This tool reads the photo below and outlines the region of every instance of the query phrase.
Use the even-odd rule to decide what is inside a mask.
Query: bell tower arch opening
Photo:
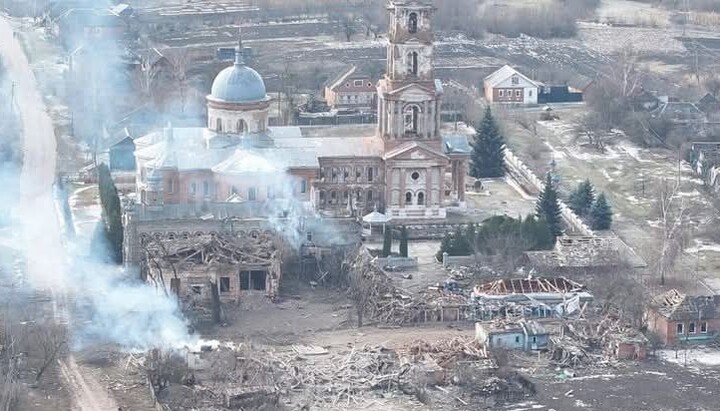
[[[408,23],[408,29],[409,33],[413,34],[417,33],[418,29],[418,16],[416,12],[412,12],[409,16]]]
[[[408,58],[408,73],[413,76],[417,76],[418,74],[418,53],[414,51],[409,53]]]
[[[416,104],[410,104],[406,106],[404,113],[405,113],[405,125],[404,129],[406,134],[418,134],[419,128],[419,121],[421,110]]]

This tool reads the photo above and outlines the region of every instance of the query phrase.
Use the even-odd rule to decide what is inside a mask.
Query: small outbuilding
[[[499,348],[504,349],[537,350],[542,350],[547,348],[549,338],[549,334],[544,327],[535,321],[521,321],[517,323],[476,323],[476,338],[481,345],[487,349]]]
[[[387,223],[391,220],[386,215],[374,210],[374,211],[366,215],[362,218],[363,234],[368,237],[373,236],[373,227],[375,227],[375,234],[384,234]]]

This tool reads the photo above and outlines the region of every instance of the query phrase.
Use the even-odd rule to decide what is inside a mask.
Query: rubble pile
[[[408,358],[415,362],[420,361],[429,356],[441,367],[446,369],[454,367],[458,362],[465,361],[479,361],[485,359],[486,357],[480,344],[473,338],[465,338],[457,337],[449,340],[443,340],[433,344],[420,340],[397,352],[402,357]]]
[[[561,335],[550,338],[550,358],[559,365],[572,367],[590,363],[598,365],[605,364],[612,360],[619,359],[645,359],[648,340],[636,329],[614,316],[606,315],[601,321],[579,320],[564,324]]]
[[[397,325],[417,321],[417,311],[418,302],[407,293],[397,288],[383,270],[375,263],[373,258],[368,252],[359,250],[347,264],[350,269],[361,275],[368,288],[368,303],[365,308],[367,317],[375,321]]]
[[[459,287],[453,278],[442,284],[432,287],[420,294],[414,295],[395,286],[392,280],[375,262],[373,258],[368,252],[360,250],[346,263],[350,270],[360,274],[369,290],[365,313],[368,318],[374,321],[388,324],[399,325],[421,322],[450,320],[455,321],[465,320],[470,306],[466,295],[462,293],[463,289]]]
[[[317,346],[294,345],[290,350],[278,351],[269,347],[223,345],[205,348],[199,352],[189,353],[183,366],[168,362],[159,362],[157,355],[151,354],[147,360],[153,359],[161,384],[154,385],[162,401],[174,406],[187,403],[191,399],[206,406],[240,407],[246,409],[257,409],[261,405],[277,404],[280,398],[293,398],[298,401],[305,401],[308,406],[333,408],[361,404],[367,395],[412,395],[426,386],[444,386],[470,380],[480,382],[492,378],[497,368],[493,360],[485,358],[480,347],[472,338],[454,338],[433,343],[419,341],[395,350],[377,345],[367,345],[340,352]]]

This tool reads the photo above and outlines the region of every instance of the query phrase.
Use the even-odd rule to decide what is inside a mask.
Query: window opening
[[[230,278],[228,277],[221,277],[220,280],[220,292],[229,292],[230,290]]]

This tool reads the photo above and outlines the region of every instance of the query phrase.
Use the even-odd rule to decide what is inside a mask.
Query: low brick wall
[[[535,174],[532,170],[528,167],[506,147],[505,152],[505,163],[511,174],[519,177],[525,182],[531,185],[536,194],[542,191],[544,184]],[[566,223],[578,234],[589,236],[595,236],[595,233],[561,200],[559,200],[560,207],[562,216]]]
[[[443,262],[442,260],[443,267],[466,266],[473,266],[482,260],[482,256],[478,254],[479,255],[459,256],[449,256],[446,252],[443,255]]]
[[[382,258],[382,257],[377,259],[377,263],[380,267],[384,268],[389,267],[393,267],[401,269],[407,269],[416,268],[418,265],[418,259],[415,257],[392,257]]]

